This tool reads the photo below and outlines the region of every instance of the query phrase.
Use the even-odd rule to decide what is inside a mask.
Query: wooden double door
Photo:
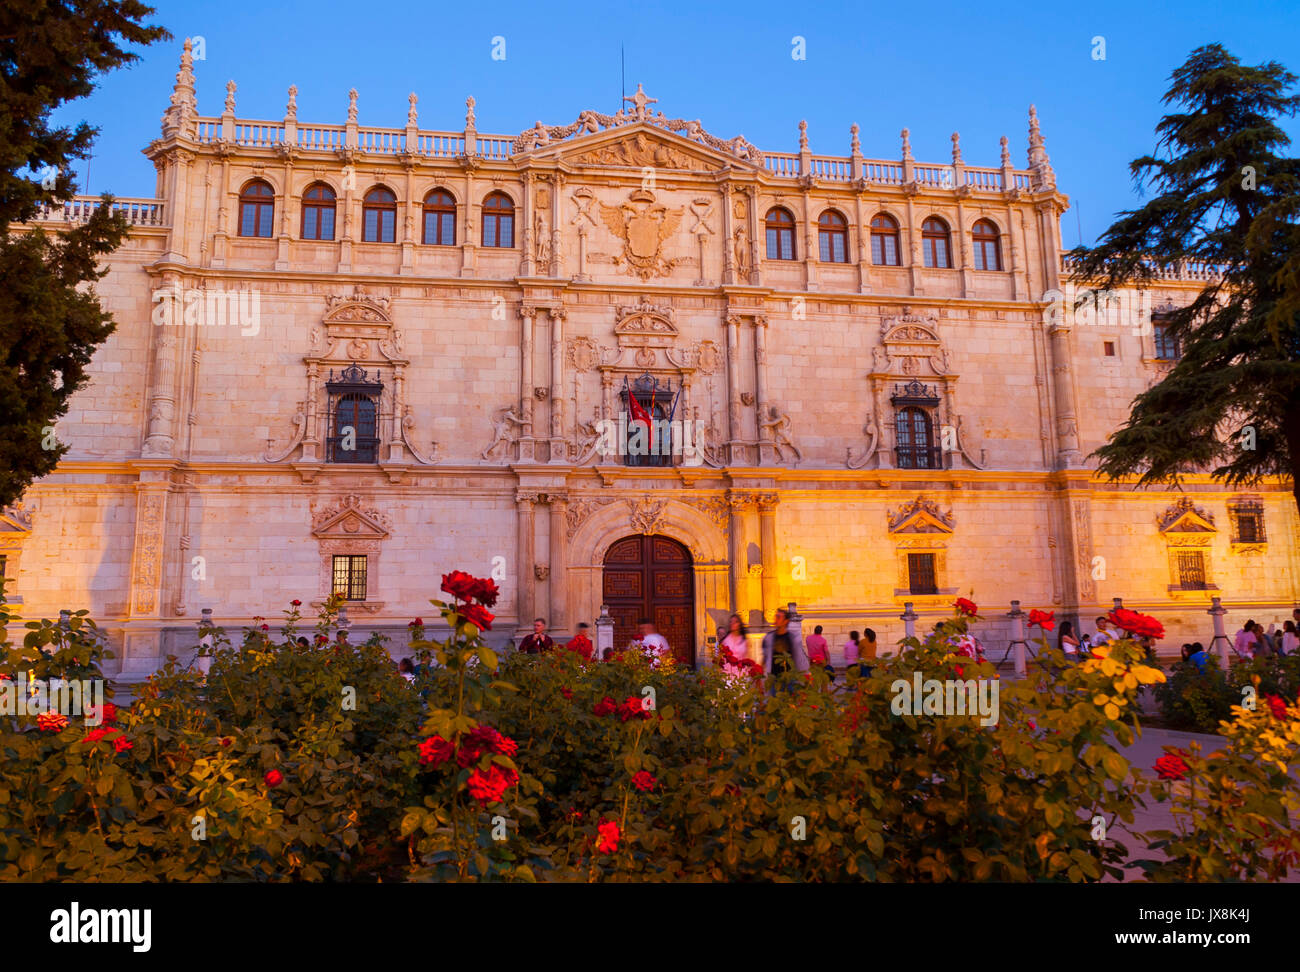
[[[620,650],[636,637],[640,618],[650,618],[681,663],[693,666],[695,658],[695,630],[694,579],[691,555],[685,546],[673,539],[657,535],[636,535],[617,540],[609,549],[605,557],[603,575],[603,600],[615,622],[614,648]]]

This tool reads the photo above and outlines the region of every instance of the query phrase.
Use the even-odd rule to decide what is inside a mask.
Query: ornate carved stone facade
[[[812,155],[805,127],[796,153],[771,152],[657,111],[640,87],[623,111],[504,135],[480,134],[473,98],[460,131],[421,130],[412,96],[406,129],[360,128],[361,96],[352,91],[344,125],[299,120],[294,90],[282,124],[240,120],[231,88],[221,117],[199,117],[187,52],[158,138],[146,150],[159,169],[159,199],[123,201],[133,229],[99,289],[118,326],[58,430],[72,451],[25,499],[42,509],[36,520],[0,515],[5,574],[30,615],[87,606],[127,649],[125,669],[139,675],[184,641],[203,606],[230,625],[329,593],[335,556],[368,557],[367,593],[352,615],[398,641],[451,568],[498,576],[503,593],[493,638],[505,639],[540,614],[562,629],[599,613],[605,551],[625,536],[666,535],[690,550],[697,646],[734,610],[755,622],[792,600],[841,644],[848,629],[873,626],[886,646],[900,635],[902,603],[942,613],[953,591],[972,592],[993,618],[1012,598],[1087,619],[1119,597],[1163,616],[1174,640],[1206,629],[1200,595],[1170,588],[1180,533],[1157,519],[1178,495],[1102,483],[1085,459],[1125,417],[1128,402],[1159,373],[1148,336],[1122,321],[1084,323],[1061,310],[1066,277],[1057,224],[1066,207],[1033,116],[1027,167],[927,164],[902,155],[864,158],[855,126],[847,156]],[[1231,609],[1261,617],[1300,596],[1296,516],[1287,483],[1265,482],[1253,492],[1269,542],[1229,544],[1228,531],[1202,531],[1203,566]],[[649,410],[699,432],[695,459],[634,465],[603,447],[602,429],[627,418],[635,388]],[[158,293],[258,294],[256,327],[157,325]],[[1170,272],[1131,299],[1137,314],[1190,299],[1204,283],[1195,273]],[[1236,494],[1194,473],[1184,487],[1208,523]],[[921,223],[932,216],[949,228],[947,268],[923,260]],[[247,235],[246,187],[270,187],[269,235]],[[975,269],[970,236],[977,221],[994,228],[1000,249],[993,269]],[[374,238],[366,196],[379,187],[396,197],[390,235]],[[425,201],[437,189],[453,201],[444,238],[430,242]],[[333,232],[323,234],[306,210],[309,186],[328,190]],[[880,215],[897,229],[873,243],[871,221]],[[840,218],[844,235],[821,236],[824,213]],[[44,214],[55,230],[83,210]],[[919,570],[938,593],[915,594]]]

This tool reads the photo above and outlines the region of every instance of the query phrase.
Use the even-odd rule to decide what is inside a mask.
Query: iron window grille
[[[673,399],[673,391],[671,379],[665,385],[661,385],[656,377],[644,373],[619,392],[627,425],[627,440],[624,444],[624,465],[640,467],[667,467],[673,465],[673,445],[669,414]],[[629,392],[651,417],[654,423],[648,437],[644,439],[647,454],[633,455],[630,445],[634,440],[634,429],[629,397]],[[637,435],[638,445],[642,437]]]
[[[334,593],[341,595],[350,601],[365,601],[367,592],[367,555],[334,555],[332,561],[333,582],[332,587]]]
[[[1259,502],[1239,502],[1231,505],[1229,509],[1231,529],[1231,543],[1262,543],[1267,542],[1263,518],[1263,504]]]
[[[330,428],[327,438],[327,461],[333,463],[374,463],[378,461],[379,439],[378,433],[380,408],[383,384],[376,369],[374,379],[368,379],[366,371],[355,365],[343,369],[337,379],[332,369],[326,384],[329,401]]]
[[[1179,551],[1176,556],[1180,589],[1186,590],[1203,590],[1207,588],[1203,555],[1201,551]]]
[[[907,558],[908,570],[909,592],[914,595],[933,595],[938,593],[937,580],[935,570],[935,555],[931,553],[908,553]]]
[[[896,385],[891,401],[895,409],[895,451],[896,467],[902,469],[944,469],[944,459],[942,450],[936,439],[933,418],[940,400],[934,387],[925,385],[916,379],[904,385]]]

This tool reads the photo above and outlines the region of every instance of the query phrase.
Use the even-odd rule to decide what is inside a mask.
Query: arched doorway
[[[602,598],[615,622],[614,643],[616,650],[625,647],[635,636],[639,618],[647,617],[653,620],[657,629],[667,640],[677,658],[684,664],[693,665],[695,654],[693,561],[689,550],[677,541],[663,535],[638,535],[622,538],[611,545],[604,559]]]

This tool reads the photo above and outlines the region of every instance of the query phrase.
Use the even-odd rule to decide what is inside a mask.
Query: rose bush
[[[1004,686],[992,664],[959,652],[978,607],[968,601],[926,639],[906,639],[863,679],[854,667],[834,686],[821,669],[769,679],[732,659],[693,672],[628,651],[606,663],[569,651],[499,657],[482,641],[498,594],[492,582],[457,571],[442,578],[450,602],[433,601],[450,634],[430,641],[422,619],[410,626],[412,647],[422,662],[411,685],[400,677],[382,644],[330,641],[337,601],[323,605],[312,648],[296,644],[304,623],[293,603],[276,630],[256,619],[235,649],[216,628],[208,676],[170,662],[100,726],[0,716],[0,880],[917,881],[1093,881],[1119,873],[1129,849],[1117,841],[1150,793],[1178,808],[1184,828],[1153,836],[1151,859],[1138,862],[1152,880],[1272,878],[1294,864],[1296,710],[1285,671],[1254,681],[1259,707],[1231,713],[1229,750],[1211,758],[1174,753],[1151,772],[1129,764],[1120,751],[1138,733],[1137,692],[1162,678],[1131,639],[1117,639],[1073,666],[1043,642],[1044,665]],[[103,644],[89,619],[76,614],[66,626],[32,623],[23,650],[5,644],[0,675],[56,664],[97,672]],[[998,719],[986,727],[975,714],[919,715],[895,706],[900,684],[916,679],[998,684]],[[1106,821],[1109,840],[1092,839],[1096,818]]]

